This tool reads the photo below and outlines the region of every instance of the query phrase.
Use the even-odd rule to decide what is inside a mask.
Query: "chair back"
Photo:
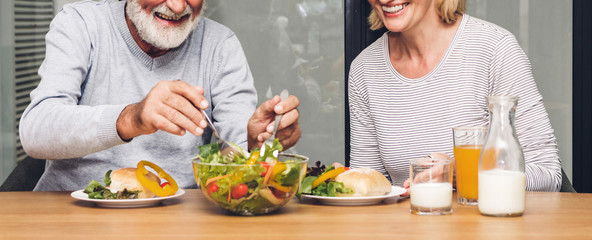
[[[44,173],[46,160],[32,158],[27,156],[26,158],[18,162],[16,167],[0,187],[0,191],[32,191],[36,185],[42,174]]]
[[[560,192],[571,192],[575,193],[577,191],[573,188],[572,184],[562,168],[561,170],[562,174],[562,182]]]

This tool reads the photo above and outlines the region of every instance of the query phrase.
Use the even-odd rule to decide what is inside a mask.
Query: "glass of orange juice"
[[[471,126],[466,126],[464,127],[457,127],[453,128],[453,138],[454,146],[453,150],[455,161],[457,199],[458,203],[466,205],[478,205],[478,167],[481,150],[486,138],[488,129],[487,127]]]

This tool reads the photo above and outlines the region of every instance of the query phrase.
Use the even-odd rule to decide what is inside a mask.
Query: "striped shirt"
[[[561,168],[555,136],[532,74],[530,62],[513,35],[503,28],[465,14],[457,31],[446,52],[437,66],[425,76],[415,79],[410,79],[400,75],[390,63],[387,33],[362,51],[351,64],[348,86],[351,130],[351,148],[350,167],[371,167],[390,177],[394,185],[402,185],[409,175],[409,159],[423,157],[433,152],[443,152],[453,157],[452,126],[487,126],[489,122],[489,112],[485,97],[491,95],[511,95],[519,97],[515,125],[518,138],[524,152],[528,191],[559,191],[561,184]]]

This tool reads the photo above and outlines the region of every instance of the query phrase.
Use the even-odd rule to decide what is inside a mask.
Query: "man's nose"
[[[185,9],[187,5],[187,4],[186,0],[167,0],[166,5],[167,7],[177,14],[181,14]]]

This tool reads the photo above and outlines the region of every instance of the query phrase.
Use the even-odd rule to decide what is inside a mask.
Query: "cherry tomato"
[[[231,192],[232,198],[237,199],[244,197],[247,194],[248,190],[248,186],[245,184],[240,184],[238,185],[232,189],[232,194]]]
[[[163,188],[167,185],[171,185],[170,184],[169,182],[164,182],[159,186],[162,188]]]
[[[267,172],[269,169],[270,165],[266,162],[262,162],[260,163],[265,169],[261,174],[261,176],[265,176]]]
[[[351,169],[348,167],[344,167],[345,172],[346,171]]]
[[[210,196],[213,192],[218,192],[219,188],[217,184],[214,182],[210,183],[207,187],[207,192]]]

